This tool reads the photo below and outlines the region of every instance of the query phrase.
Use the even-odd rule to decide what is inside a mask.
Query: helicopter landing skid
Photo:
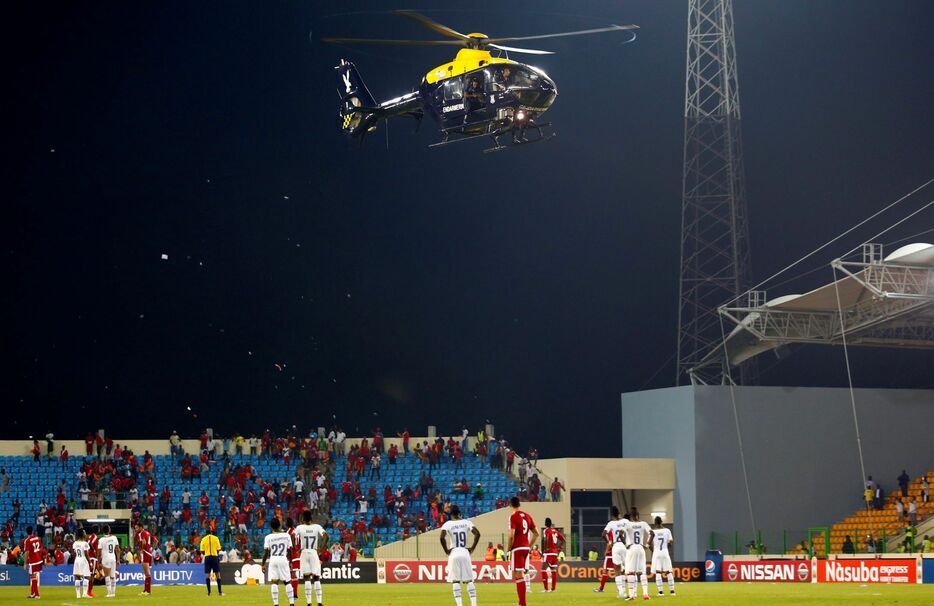
[[[533,125],[521,131],[513,129],[496,135],[490,135],[494,142],[494,146],[490,148],[483,150],[483,153],[491,153],[505,150],[509,148],[548,141],[557,136],[557,133],[544,134],[544,129],[551,125],[549,123],[538,125]],[[513,138],[510,143],[501,143],[499,140],[501,136],[512,134]],[[525,132],[532,130],[537,132],[536,138],[528,139],[525,136]]]

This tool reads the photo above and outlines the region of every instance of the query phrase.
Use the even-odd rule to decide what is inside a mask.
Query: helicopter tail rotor
[[[342,58],[336,69],[339,77],[340,110],[339,115],[341,129],[351,139],[362,139],[368,131],[374,129],[378,118],[376,107],[377,103],[367,88],[354,64]]]

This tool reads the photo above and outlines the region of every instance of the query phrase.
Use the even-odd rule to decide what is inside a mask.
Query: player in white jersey
[[[302,513],[302,523],[294,529],[293,534],[296,544],[301,550],[300,573],[304,579],[306,599],[308,606],[312,606],[312,588],[313,586],[318,606],[322,605],[323,593],[320,578],[322,572],[317,549],[327,548],[328,540],[328,535],[320,525],[312,523],[312,513],[309,509]]]
[[[111,530],[107,524],[103,528],[104,535],[98,538],[98,547],[99,557],[104,576],[105,583],[107,590],[107,597],[114,597],[115,595],[117,577],[116,573],[121,554],[118,538],[110,534]]]
[[[645,572],[646,563],[645,552],[645,547],[650,540],[652,530],[647,523],[639,520],[638,514],[634,513],[628,527],[630,540],[626,556],[626,572],[630,595],[627,600],[633,601],[637,595],[636,584],[637,580],[641,583],[644,600],[648,600],[648,582]]]
[[[479,542],[481,535],[479,531],[470,520],[461,519],[460,509],[454,504],[451,508],[451,519],[442,524],[440,540],[443,549],[448,556],[447,579],[453,586],[453,592],[456,606],[462,606],[462,592],[461,583],[466,583],[471,606],[477,606],[476,589],[474,583],[475,578],[471,559],[471,555]],[[468,547],[468,535],[472,536],[472,542]]]
[[[274,516],[270,522],[271,533],[264,538],[264,552],[262,562],[262,569],[265,575],[268,571],[268,581],[271,586],[271,593],[274,606],[279,606],[279,584],[285,585],[285,591],[290,606],[294,606],[294,596],[291,584],[290,555],[293,546],[292,539],[287,532],[280,532],[281,524]]]
[[[86,540],[86,532],[82,529],[77,532],[77,537],[72,546],[75,556],[73,567],[73,572],[75,583],[76,596],[78,599],[87,598],[90,574],[90,563],[89,559],[90,545]]]
[[[615,572],[615,583],[617,587],[618,597],[625,597],[625,577],[623,573],[623,567],[626,555],[626,548],[628,541],[628,520],[620,519],[619,514],[619,509],[614,506],[611,510],[611,519],[604,529],[604,535],[607,539]]]
[[[655,576],[658,591],[658,595],[664,595],[663,588],[663,574],[667,578],[670,594],[675,595],[674,575],[673,577],[671,558],[669,552],[669,547],[673,542],[671,530],[663,526],[661,517],[656,517],[654,526],[652,530],[652,547],[653,551],[652,562],[652,571]]]

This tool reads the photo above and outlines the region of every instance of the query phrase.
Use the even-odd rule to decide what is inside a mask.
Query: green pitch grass
[[[876,604],[905,606],[909,605],[934,604],[934,585],[850,585],[693,583],[677,585],[677,596],[658,597],[653,582],[651,603],[673,606],[703,605],[708,606],[735,605],[806,605],[845,604],[849,606]],[[40,604],[62,606],[85,606],[96,602],[103,605],[220,606],[272,606],[269,586],[232,586],[221,598],[214,591],[209,600],[203,587],[154,587],[152,597],[139,597],[140,586],[119,586],[117,598],[104,599],[105,587],[98,588],[96,600],[76,600],[73,587],[42,587]],[[325,606],[454,606],[450,585],[441,584],[417,585],[324,585],[324,602]],[[528,606],[561,606],[623,604],[610,589],[602,594],[592,593],[594,585],[587,583],[566,583],[558,586],[557,593],[541,594],[539,584],[527,600]],[[515,606],[517,602],[514,586],[505,584],[478,584],[478,606]],[[27,603],[28,587],[1,587],[0,604]],[[300,586],[300,596],[295,604],[305,606],[304,589]],[[288,606],[283,595],[279,606]],[[464,590],[464,604],[470,605]]]

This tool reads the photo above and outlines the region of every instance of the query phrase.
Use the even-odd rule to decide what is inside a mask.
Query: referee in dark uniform
[[[218,555],[221,549],[220,539],[209,529],[207,533],[200,542],[200,550],[204,559],[205,582],[206,582],[208,596],[211,596],[211,573],[214,573],[218,591],[218,595],[223,596]]]

